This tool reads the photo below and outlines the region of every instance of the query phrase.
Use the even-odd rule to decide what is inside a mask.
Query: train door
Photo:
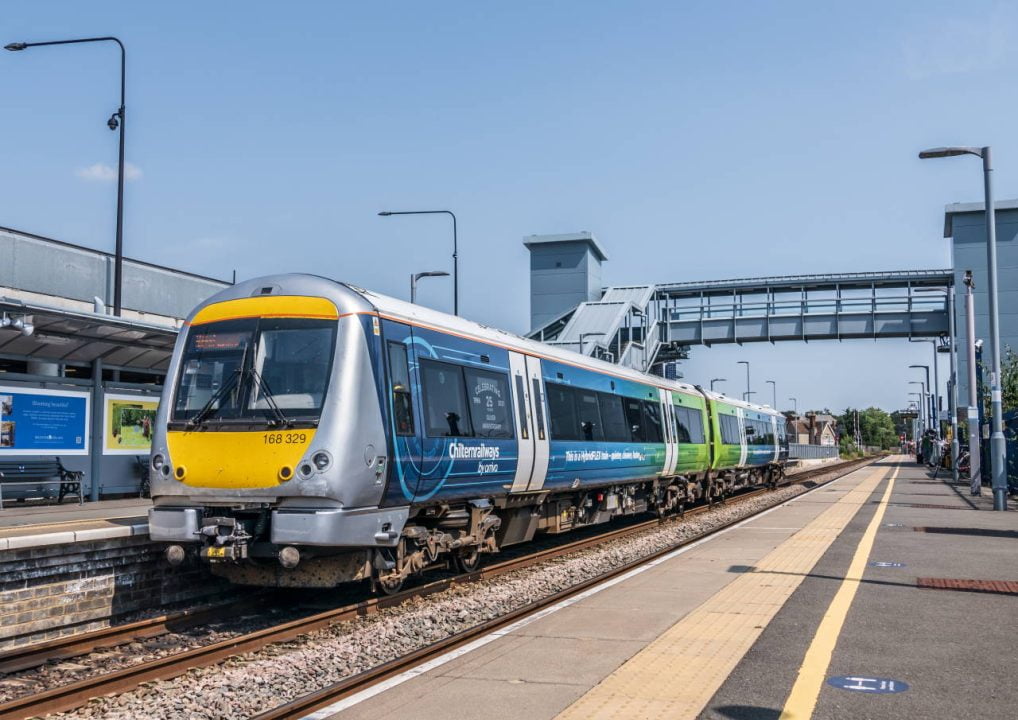
[[[418,489],[422,456],[421,436],[423,432],[421,398],[412,330],[410,326],[385,320],[383,329],[385,378],[384,389],[390,424],[389,435],[391,440],[390,479],[388,492],[407,500],[412,500]]]
[[[512,492],[525,492],[528,488],[534,467],[535,445],[534,438],[535,424],[530,402],[529,381],[526,365],[526,355],[509,351],[509,362],[517,430],[518,447],[516,473],[511,489]]]
[[[544,388],[539,359],[510,351],[509,355],[515,411],[517,422],[518,457],[516,473],[511,490],[515,492],[538,490],[543,487],[547,469],[549,453],[549,441],[544,406]]]
[[[674,475],[678,457],[677,435],[674,403],[672,392],[668,390],[659,389],[664,423],[665,460],[662,472],[664,476]]]
[[[748,452],[748,438],[746,430],[747,425],[745,411],[741,408],[736,408],[738,422],[741,447],[740,454],[739,466],[745,466],[747,462]]]

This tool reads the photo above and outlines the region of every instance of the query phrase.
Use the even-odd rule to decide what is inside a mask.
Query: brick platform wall
[[[0,650],[107,627],[113,618],[131,612],[191,601],[211,599],[228,591],[230,584],[211,575],[200,565],[186,565],[172,570],[163,559],[161,548],[143,536],[0,551]]]

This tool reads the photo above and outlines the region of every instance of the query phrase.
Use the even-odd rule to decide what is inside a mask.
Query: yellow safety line
[[[628,718],[696,718],[779,610],[890,472],[883,468],[870,468],[869,473],[842,497],[756,563],[755,571],[740,575],[692,612],[684,617],[562,712],[558,720],[594,720]]]
[[[880,525],[890,498],[900,468],[896,468],[888,483],[882,498],[855,552],[847,573],[821,621],[799,669],[797,678],[783,708],[780,720],[804,720],[811,718],[838,639],[862,577]]]

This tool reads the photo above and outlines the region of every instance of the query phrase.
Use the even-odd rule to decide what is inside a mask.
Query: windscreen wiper
[[[257,371],[252,367],[248,371],[254,379],[266,402],[273,414],[274,418],[269,425],[281,425],[285,427],[292,427],[293,422],[279,407],[275,401],[273,394],[267,383]]]
[[[221,385],[209,398],[205,404],[193,417],[188,420],[188,426],[192,428],[199,427],[207,418],[215,408],[213,406],[219,401],[225,398],[226,394],[231,391],[242,374],[242,368],[237,368],[233,372],[228,380]]]

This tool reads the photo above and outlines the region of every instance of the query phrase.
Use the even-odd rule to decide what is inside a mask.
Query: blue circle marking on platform
[[[873,561],[868,564],[872,567],[891,568],[900,568],[905,567],[905,564],[900,562],[877,561]]]
[[[903,692],[909,690],[909,685],[903,681],[886,678],[876,678],[856,676],[835,676],[827,679],[827,684],[839,689],[872,694],[889,694]]]

